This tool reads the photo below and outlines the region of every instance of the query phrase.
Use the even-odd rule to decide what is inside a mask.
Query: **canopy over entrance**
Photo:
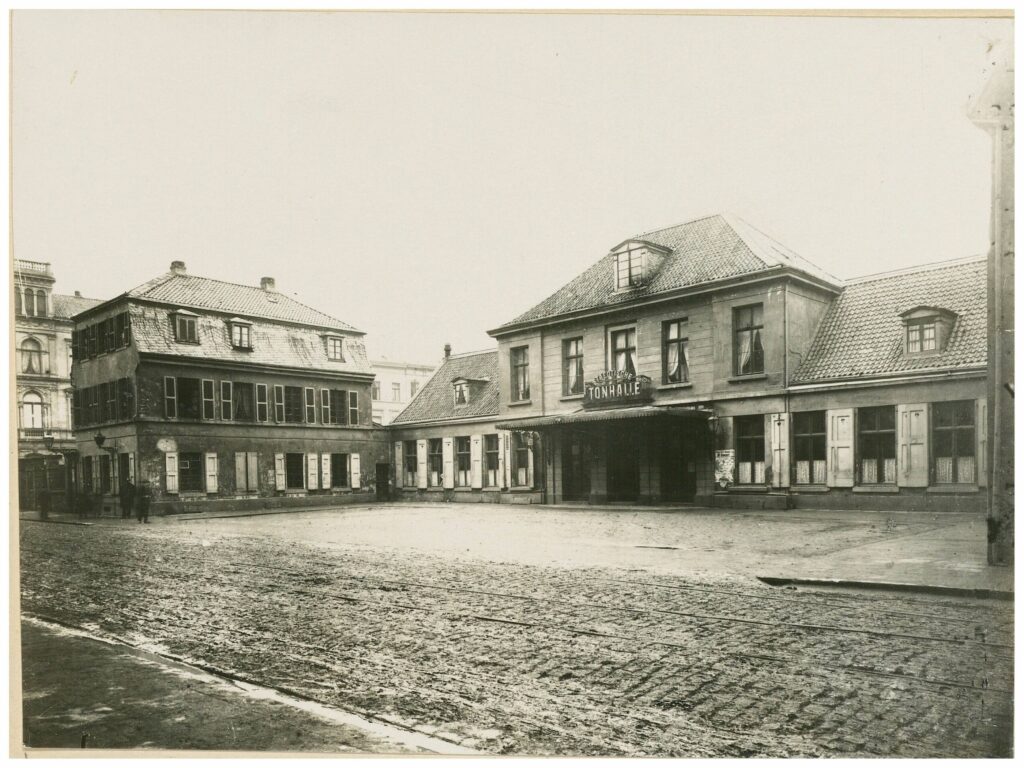
[[[595,410],[581,410],[570,413],[497,423],[496,427],[501,430],[512,431],[534,430],[565,425],[623,420],[659,418],[666,419],[681,419],[695,421],[705,421],[712,415],[712,411],[694,408],[665,407],[645,405],[632,407]]]

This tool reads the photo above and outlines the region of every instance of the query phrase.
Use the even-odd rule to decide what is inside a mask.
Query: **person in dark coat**
[[[137,498],[135,498],[136,516],[139,523],[149,523],[149,510],[151,499],[151,491],[148,482],[141,482],[138,488]]]
[[[39,494],[40,516],[44,520],[48,519],[51,505],[51,495],[49,489],[43,489]]]
[[[122,505],[122,518],[127,519],[131,519],[133,512],[133,507],[136,491],[135,485],[129,479],[125,484],[121,497]]]

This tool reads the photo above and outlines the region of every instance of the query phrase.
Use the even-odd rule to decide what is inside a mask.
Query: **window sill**
[[[517,486],[507,489],[512,493],[529,493],[534,492],[538,490],[531,487],[521,487]]]
[[[560,399],[560,401],[571,401],[582,400],[585,394],[581,393],[579,394],[575,394],[563,395]]]
[[[532,400],[527,399],[525,400],[508,401],[508,407],[526,406],[532,404]]]
[[[734,493],[767,493],[770,489],[768,485],[750,484],[746,484],[742,485],[738,484],[734,484],[727,487],[727,492]]]
[[[671,383],[662,384],[657,387],[658,390],[668,390],[683,389],[692,388],[693,383],[688,381],[687,382]]]
[[[885,493],[894,494],[899,493],[900,489],[894,484],[871,484],[867,485],[857,485],[852,487],[852,493]]]
[[[947,494],[978,493],[981,489],[976,484],[964,483],[929,486],[926,489],[928,493]]]
[[[828,486],[824,485],[811,484],[807,485],[801,485],[793,484],[791,486],[791,490],[796,493],[827,493],[830,489]]]
[[[731,376],[726,380],[730,383],[740,383],[748,381],[755,381],[764,380],[768,377],[767,373],[759,373],[757,374],[741,375]]]
[[[175,342],[179,344],[187,344],[193,346],[199,346],[201,345],[199,341],[191,341],[180,339],[175,339]]]

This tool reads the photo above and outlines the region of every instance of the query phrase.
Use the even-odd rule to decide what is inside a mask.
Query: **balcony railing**
[[[19,440],[36,440],[43,441],[47,436],[52,436],[56,442],[69,442],[74,440],[74,434],[72,430],[68,429],[34,428],[29,428],[21,427],[18,431]]]
[[[48,276],[52,276],[51,267],[50,263],[18,259],[14,259],[14,268],[15,272],[31,272],[43,274]]]

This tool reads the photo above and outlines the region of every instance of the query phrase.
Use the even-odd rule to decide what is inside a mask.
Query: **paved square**
[[[985,756],[1009,754],[1012,696],[1012,603],[909,594],[772,589],[751,578],[755,570],[824,558],[855,559],[850,549],[894,548],[898,537],[928,536],[949,525],[972,527],[969,521],[904,518],[872,522],[827,512],[817,521],[787,512],[772,530],[767,516],[519,509],[467,507],[394,507],[215,520],[167,520],[151,526],[22,524],[22,609],[336,707],[404,726],[468,748],[502,754],[713,756]]]

